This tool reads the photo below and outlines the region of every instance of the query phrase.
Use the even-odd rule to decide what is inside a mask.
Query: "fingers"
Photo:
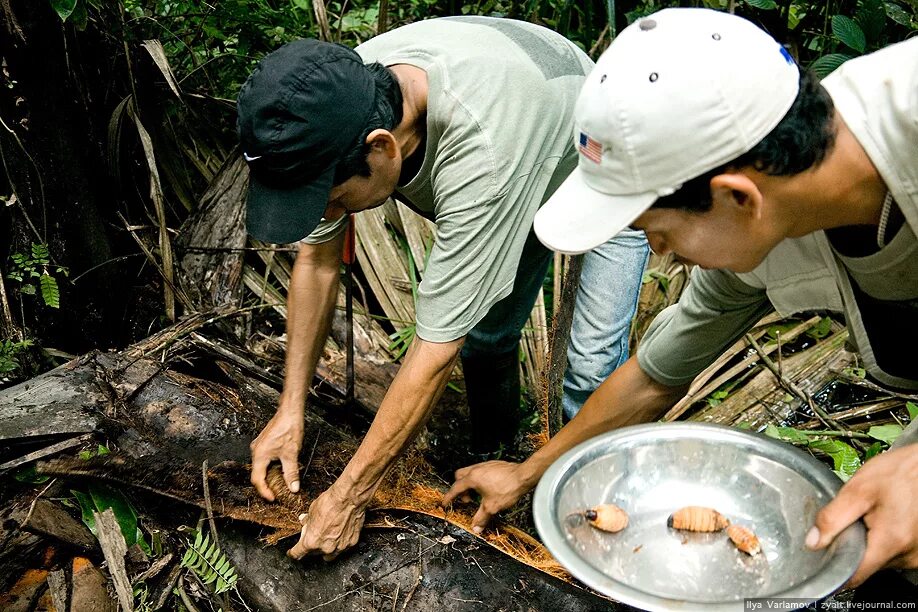
[[[891,532],[886,528],[876,527],[869,530],[867,536],[867,547],[863,559],[854,574],[849,580],[846,586],[850,588],[857,587],[873,574],[885,566],[904,549],[904,544]]]
[[[267,469],[270,462],[262,457],[253,457],[252,472],[251,471],[250,481],[260,495],[265,499],[269,501],[275,501],[275,496],[266,482]]]
[[[299,474],[299,466],[295,456],[291,457],[281,457],[282,470],[284,479],[289,490],[293,493],[298,493],[300,489]]]
[[[481,534],[493,515],[493,513],[487,510],[482,502],[472,520],[472,531],[476,534]]]
[[[466,492],[472,487],[464,482],[459,476],[447,493],[442,497],[441,506],[449,506],[458,496],[462,502],[471,500]]]
[[[853,480],[842,487],[837,496],[818,513],[815,525],[806,536],[806,546],[812,549],[821,549],[827,546],[846,528],[870,511],[874,504],[874,497],[867,491]]]
[[[311,550],[305,545],[306,529],[305,525],[301,533],[301,537],[295,545],[287,551],[287,555],[292,558],[298,560],[302,559]]]

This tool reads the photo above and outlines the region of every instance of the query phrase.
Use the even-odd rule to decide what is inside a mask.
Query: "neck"
[[[402,159],[406,159],[412,155],[424,140],[426,129],[426,119],[428,88],[427,74],[424,70],[408,64],[397,64],[389,67],[399,83],[403,99],[403,113],[402,120],[392,132],[400,146]]]
[[[826,158],[816,167],[789,178],[762,175],[762,192],[772,191],[770,197],[784,210],[789,211],[788,219],[792,218],[792,229],[787,235],[795,237],[815,231],[854,225],[877,225],[888,189],[869,157],[841,118],[836,114],[836,139],[833,147]]]

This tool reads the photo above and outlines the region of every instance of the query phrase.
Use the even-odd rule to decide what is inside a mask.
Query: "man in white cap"
[[[578,415],[550,442],[522,464],[490,462],[461,469],[445,503],[475,490],[483,497],[473,524],[479,531],[493,514],[515,503],[562,453],[588,438],[617,427],[657,419],[683,395],[692,379],[774,307],[782,316],[816,308],[843,313],[869,375],[884,386],[918,389],[918,362],[902,353],[918,343],[918,134],[918,38],[846,63],[822,83],[799,70],[783,47],[750,22],[729,14],[703,9],[667,9],[640,20],[621,33],[587,79],[575,109],[575,139],[580,151],[579,166],[536,216],[535,229],[543,244],[563,252],[584,252],[628,226],[645,230],[652,249],[698,264],[679,303],[659,314],[634,356],[608,378],[587,401]],[[824,548],[847,526],[862,517],[868,528],[868,549],[850,584],[858,584],[883,566],[917,567],[918,558],[918,445],[901,445],[868,461],[820,513],[805,542],[812,548]],[[914,425],[901,436],[915,440]]]

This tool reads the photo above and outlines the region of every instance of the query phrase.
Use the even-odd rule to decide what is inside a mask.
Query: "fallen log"
[[[274,543],[299,533],[299,515],[313,498],[332,483],[352,455],[367,421],[344,418],[343,410],[328,408],[319,411],[336,423],[321,418],[313,405],[307,410],[303,450],[300,458],[302,491],[271,504],[259,498],[248,482],[248,444],[275,410],[279,392],[228,361],[215,368],[212,356],[201,357],[186,327],[185,339],[170,338],[168,350],[183,355],[183,370],[173,366],[169,360],[149,359],[142,354],[162,355],[164,349],[89,355],[46,375],[28,388],[21,386],[0,392],[0,406],[12,396],[39,408],[41,400],[32,390],[61,384],[74,391],[67,410],[76,415],[75,422],[95,424],[96,439],[111,451],[85,460],[67,455],[38,463],[38,472],[62,478],[104,481],[202,508],[206,507],[200,464],[206,459],[212,512],[221,525],[221,546],[253,556],[262,547],[248,531],[248,547],[228,542],[226,534],[245,526],[225,523],[228,518],[275,529],[274,533],[258,532]],[[398,598],[407,609],[455,594],[457,610],[478,600],[491,604],[506,601],[515,588],[520,609],[610,609],[609,601],[557,578],[571,580],[532,537],[510,525],[500,525],[484,538],[467,533],[475,507],[441,510],[438,505],[446,484],[417,450],[394,467],[379,490],[360,549],[344,558],[369,560],[407,558],[394,556],[404,543],[395,532],[372,529],[386,524],[379,513],[400,507],[409,510],[398,519],[402,527],[429,535],[434,527],[462,542],[464,556],[448,546],[439,546],[443,579],[431,582],[420,580],[410,599],[403,589]],[[309,609],[316,597],[351,600],[355,593],[343,595],[340,589],[344,561],[329,564],[326,585],[313,570],[307,582],[300,576],[299,604],[284,609]],[[259,568],[273,570],[292,540],[285,540],[282,547],[268,547],[264,563],[238,562],[241,579],[256,588],[265,581],[247,574]],[[480,555],[491,559],[489,567],[530,565],[522,587],[506,575],[501,588],[494,586]],[[448,582],[449,573],[470,571],[490,587],[475,587],[472,581],[458,590]],[[399,589],[407,588],[405,571],[416,571],[410,562],[399,569],[386,565]],[[469,547],[488,551],[474,557],[484,570],[467,560]],[[554,605],[566,596],[573,607],[564,608]],[[189,374],[189,370],[208,372],[208,377]],[[84,397],[77,392],[80,387],[89,391]],[[295,564],[291,571],[300,572],[302,566]]]

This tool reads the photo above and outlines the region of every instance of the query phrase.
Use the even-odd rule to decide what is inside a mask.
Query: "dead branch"
[[[815,402],[810,394],[802,390],[792,381],[787,378],[782,374],[772,359],[767,355],[759,344],[752,335],[747,333],[745,336],[747,340],[759,356],[762,362],[775,376],[783,388],[799,398],[805,401],[814,413],[822,421],[829,427],[834,430],[843,431],[844,427],[836,421],[820,406]]]
[[[848,372],[836,370],[831,370],[832,373],[845,380],[853,384],[873,390],[888,396],[899,398],[907,401],[918,402],[918,395],[913,395],[905,394],[890,390],[873,383],[863,378],[858,377]]]
[[[565,273],[559,308],[553,313],[548,362],[546,402],[548,419],[549,437],[554,435],[562,428],[562,382],[566,364],[567,349],[577,293],[583,261],[582,254],[570,258],[569,264]]]
[[[129,612],[133,611],[133,592],[126,571],[124,558],[127,551],[126,544],[113,510],[110,508],[101,513],[97,512],[93,513],[98,532],[98,537],[122,609]]]

